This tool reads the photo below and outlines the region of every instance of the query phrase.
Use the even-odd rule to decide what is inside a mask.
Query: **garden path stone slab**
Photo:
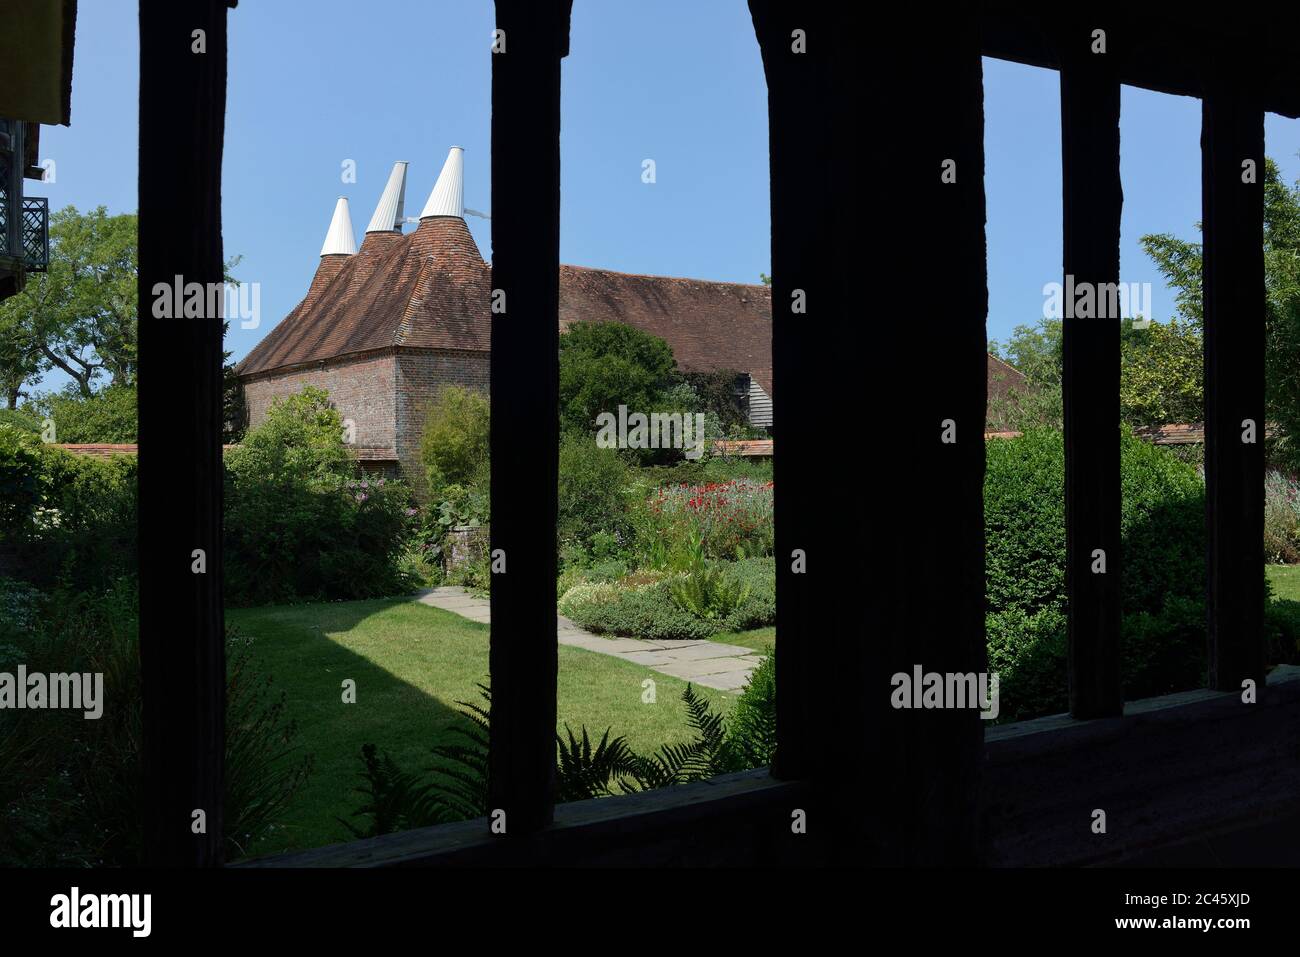
[[[751,673],[750,669],[708,675],[698,676],[691,679],[692,683],[698,685],[725,691],[734,691],[741,690],[748,681]]]
[[[557,616],[557,639],[559,644],[608,655],[675,677],[718,690],[733,691],[743,688],[753,670],[764,659],[748,648],[709,641],[651,641],[621,637],[604,637],[587,631],[563,616]],[[413,598],[420,603],[445,610],[479,623],[490,624],[490,601],[472,595],[461,586],[443,586],[418,592]]]
[[[655,669],[665,674],[679,678],[693,680],[699,676],[716,675],[745,670],[749,668],[746,662],[737,657],[724,657],[690,661],[681,661],[661,666]]]
[[[671,656],[675,661],[690,661],[714,658],[746,656],[750,653],[750,649],[721,643],[707,642],[703,644],[679,649],[669,647],[664,649],[664,654]]]

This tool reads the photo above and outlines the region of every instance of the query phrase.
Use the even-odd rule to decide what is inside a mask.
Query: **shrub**
[[[1282,472],[1271,471],[1266,474],[1265,485],[1264,537],[1264,553],[1266,562],[1292,564],[1300,562],[1300,484]]]
[[[0,426],[8,425],[22,432],[39,435],[42,429],[42,418],[27,409],[16,409],[0,408]]]
[[[1064,710],[1068,705],[1066,666],[1064,483],[1064,452],[1061,434],[1033,429],[1020,438],[991,441],[987,444],[985,498],[987,549],[987,625],[990,668],[1001,673],[1001,701],[1003,717],[1027,717]],[[1121,440],[1121,482],[1122,597],[1125,689],[1129,698],[1196,686],[1201,681],[1205,665],[1204,612],[1204,489],[1195,468],[1125,432]]]
[[[666,341],[629,325],[614,323],[575,322],[560,336],[559,357],[559,404],[562,428],[594,439],[595,419],[600,412],[616,413],[620,404],[644,413],[654,410],[663,389],[671,384],[676,368],[672,352]]]
[[[329,477],[351,478],[356,467],[343,441],[343,422],[324,389],[307,386],[300,393],[275,399],[265,418],[257,428],[249,431],[241,443],[227,452],[225,461],[228,471],[239,477],[258,477],[266,483],[298,482]]]
[[[670,640],[677,639],[700,640],[724,629],[716,623],[706,621],[678,607],[672,600],[662,583],[634,588],[608,583],[588,583],[574,586],[561,599],[559,605],[561,613],[583,627],[597,633],[609,633],[653,640]]]
[[[726,620],[727,631],[738,631],[776,624],[775,560],[770,558],[754,558],[732,563],[727,566],[727,574],[742,583],[746,590],[746,597]]]
[[[705,613],[692,608],[690,602],[679,603],[673,590],[680,587],[685,575],[665,576],[651,572],[636,572],[615,582],[579,581],[566,589],[559,600],[559,612],[589,630],[652,640],[688,639],[697,640],[719,633],[769,625],[775,622],[775,563],[771,558],[719,564],[710,574],[719,578],[718,587],[740,598],[712,607],[707,599],[697,604]]]
[[[113,384],[87,398],[76,392],[43,395],[31,403],[31,411],[41,417],[48,417],[54,421],[55,441],[62,443],[135,443],[137,439],[137,392],[134,384]]]
[[[624,490],[628,483],[628,469],[617,450],[597,447],[593,436],[570,431],[563,436],[559,452],[558,513],[558,532],[560,544],[575,542],[589,548],[597,534],[603,532],[619,543],[627,541],[629,530],[624,502]]]
[[[256,604],[308,599],[354,599],[397,594],[410,588],[401,560],[410,534],[409,494],[403,483],[359,476],[342,440],[342,423],[322,390],[310,389],[272,406],[265,423],[247,434],[244,443],[227,453],[225,498],[226,598],[232,604]]]
[[[702,561],[689,571],[676,576],[668,581],[668,591],[674,603],[680,608],[707,621],[728,620],[748,597],[748,586],[743,582],[727,574],[723,566]]]
[[[421,460],[424,466],[429,493],[433,497],[443,486],[452,485],[465,487],[478,486],[486,488],[489,472],[490,406],[487,398],[477,392],[458,386],[446,386],[428,410],[421,441]]]
[[[24,577],[44,588],[61,579],[75,587],[102,588],[122,574],[133,572],[136,564],[136,458],[122,455],[103,461],[75,455],[41,442],[36,436],[0,424],[0,544],[10,550]]]
[[[1268,663],[1297,663],[1300,659],[1300,602],[1292,600],[1275,600],[1266,605],[1264,627],[1267,644]]]
[[[733,757],[734,764],[740,769],[756,768],[770,766],[774,761],[776,749],[776,695],[775,644],[764,649],[764,659],[753,671],[737,700],[726,726],[726,745]]]
[[[26,541],[33,532],[37,509],[47,503],[49,492],[49,481],[45,471],[45,449],[38,437],[7,424],[0,423],[0,541],[12,543]]]
[[[136,580],[125,577],[103,592],[60,590],[47,598],[35,626],[26,633],[22,657],[32,671],[104,673],[103,715],[88,722],[76,710],[0,711],[0,866],[139,866],[143,852],[141,751],[142,709],[138,639],[138,610]],[[248,641],[227,633],[228,651],[225,822],[223,835],[227,857],[237,858],[268,831],[301,785],[310,769],[310,759],[297,753],[295,725],[284,717],[285,696],[270,694],[269,679],[256,673]]]

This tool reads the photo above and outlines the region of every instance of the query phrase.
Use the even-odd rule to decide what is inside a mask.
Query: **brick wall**
[[[273,399],[300,392],[304,386],[310,385],[325,389],[342,417],[355,423],[355,445],[393,448],[395,443],[397,398],[394,386],[396,362],[394,356],[390,353],[334,361],[318,366],[258,378],[244,383],[250,428],[264,421]]]
[[[490,361],[488,353],[403,349],[397,354],[396,373],[396,448],[405,478],[419,491],[424,485],[423,470],[419,464],[420,442],[428,406],[446,385],[459,385],[488,395],[490,386]]]

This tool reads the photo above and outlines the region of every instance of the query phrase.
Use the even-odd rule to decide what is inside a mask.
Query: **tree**
[[[1022,431],[1033,427],[1063,428],[1062,383],[1062,320],[1044,318],[1036,326],[1018,325],[1005,345],[993,339],[988,342],[988,352],[1011,365],[1026,377],[1028,389],[1010,391],[1004,398],[990,400],[988,419],[1004,429]]]
[[[489,454],[490,412],[488,400],[477,392],[458,386],[447,386],[429,408],[422,437],[421,454],[429,490],[434,492],[448,485],[468,486],[486,484],[488,476]]]
[[[48,418],[54,423],[55,441],[61,443],[137,443],[137,392],[134,383],[110,385],[85,398],[72,383],[61,393],[47,393],[39,396],[25,407],[27,411],[36,413],[42,420]]]
[[[1167,322],[1152,322],[1146,328],[1136,328],[1126,319],[1121,330],[1121,419],[1134,426],[1203,421],[1203,366],[1202,245],[1167,234],[1149,234],[1140,238],[1142,246],[1176,294],[1176,314]],[[1277,164],[1271,159],[1265,162],[1264,197],[1264,236],[1266,307],[1266,417],[1282,434],[1270,450],[1275,461],[1293,469],[1300,469],[1300,185],[1293,189],[1281,181]],[[1017,429],[1029,424],[1060,426],[1061,330],[1060,320],[1044,320],[1034,327],[1018,326],[1005,347],[991,340],[989,351],[1013,364],[1041,389],[1039,396],[1024,402],[1016,396],[1009,414]]]
[[[301,392],[276,399],[268,411],[265,421],[256,429],[249,432],[242,443],[225,456],[226,467],[232,474],[253,476],[263,484],[292,483],[329,477],[348,477],[355,473],[356,466],[343,441],[343,424],[339,413],[330,402],[328,391],[307,385]]]
[[[1292,469],[1300,468],[1300,183],[1290,188],[1281,179],[1279,168],[1272,159],[1266,159],[1264,181],[1265,332],[1266,418],[1277,426],[1281,435],[1271,450],[1275,461]],[[1170,285],[1178,290],[1177,310],[1190,331],[1200,338],[1203,328],[1202,285],[1203,246],[1168,234],[1142,236],[1142,244]]]
[[[1122,420],[1134,426],[1150,426],[1175,423],[1196,423],[1203,419],[1203,338],[1199,330],[1189,321],[1173,317],[1168,323],[1152,322],[1144,328],[1135,328],[1129,320],[1124,321],[1121,332],[1121,374],[1120,403]]]
[[[664,340],[625,324],[576,322],[560,338],[559,367],[559,399],[562,430],[594,430],[596,417],[602,412],[617,414],[618,406],[623,404],[633,411],[649,412],[655,410],[662,391],[675,382],[676,365],[671,349]]]
[[[50,366],[34,337],[29,323],[25,321],[25,314],[12,306],[20,297],[13,297],[0,303],[0,388],[3,392],[7,409],[16,410],[20,399],[29,397],[23,386],[42,375]]]
[[[0,303],[0,337],[6,345],[0,351],[0,381],[12,409],[21,395],[24,383],[55,367],[69,375],[82,397],[91,397],[96,382],[106,374],[112,383],[132,383],[136,370],[137,275],[138,269],[137,218],[134,214],[109,215],[103,206],[85,215],[71,205],[51,216],[49,271],[32,275],[24,292]]]

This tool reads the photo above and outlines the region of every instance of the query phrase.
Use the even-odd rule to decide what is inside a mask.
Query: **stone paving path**
[[[563,616],[557,615],[558,644],[613,656],[695,684],[726,691],[740,690],[763,658],[748,648],[709,641],[652,641],[620,637],[605,637],[588,632]],[[490,604],[488,600],[474,597],[459,586],[444,586],[419,592],[416,599],[421,603],[453,612],[476,622],[490,624]]]

